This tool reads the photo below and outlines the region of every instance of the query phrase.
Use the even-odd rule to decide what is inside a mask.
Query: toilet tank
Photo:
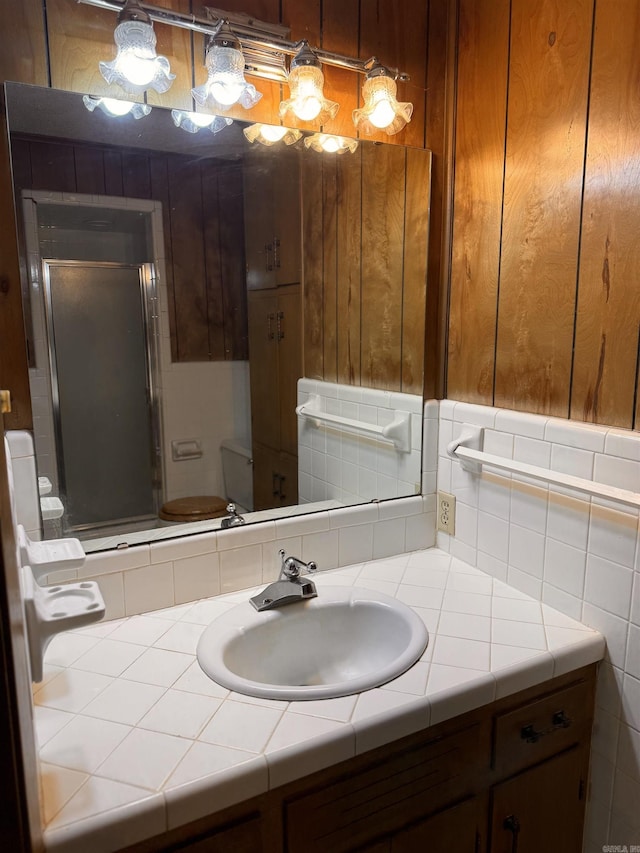
[[[221,453],[223,477],[226,499],[235,503],[239,512],[248,511],[253,511],[253,464],[250,450],[233,439],[226,439],[221,442],[220,449]]]

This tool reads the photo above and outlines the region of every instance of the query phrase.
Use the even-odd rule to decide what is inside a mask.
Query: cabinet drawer
[[[399,830],[412,822],[449,804],[472,788],[477,775],[488,768],[490,755],[478,723],[464,730],[439,738],[375,764],[360,772],[288,803],[285,810],[288,842],[287,850],[291,853],[340,853],[358,848],[377,837]]]
[[[588,740],[591,726],[593,703],[592,683],[579,682],[540,699],[494,717],[494,744],[493,767],[500,776],[506,776],[543,760],[571,746],[584,738]]]

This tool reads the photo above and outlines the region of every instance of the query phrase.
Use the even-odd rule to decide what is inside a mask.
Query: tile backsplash
[[[607,844],[628,843],[628,839],[640,839],[640,820],[636,806],[640,799],[640,554],[639,509],[485,467],[480,475],[468,473],[447,454],[447,446],[465,423],[484,427],[484,450],[489,453],[640,493],[640,433],[445,400],[440,405],[437,487],[457,497],[455,538],[438,531],[437,546],[603,633],[607,641],[607,660],[601,665],[593,741],[591,799],[588,813],[585,851],[594,853]]]
[[[299,476],[299,501],[305,503],[334,499],[347,504],[421,493],[422,396],[338,384],[302,378],[298,382],[298,404],[304,404],[316,397],[320,411],[377,426],[386,426],[394,420],[396,410],[410,413],[411,420],[411,448],[406,452],[397,450],[391,443],[344,430],[317,426],[311,421],[302,417],[298,418]]]

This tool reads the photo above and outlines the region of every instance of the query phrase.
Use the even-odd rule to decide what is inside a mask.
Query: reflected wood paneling
[[[362,221],[362,149],[358,149],[354,154],[337,158],[337,207],[336,238],[338,247],[336,272],[339,285],[337,295],[337,381],[344,384],[359,385],[361,381],[361,360],[360,356],[362,288],[361,268],[362,264],[361,249]]]
[[[635,0],[600,0],[597,4],[584,203],[571,416],[580,420],[630,426],[634,416],[634,399],[637,382],[637,358],[640,327],[640,289],[637,284],[640,261],[639,221],[640,159],[640,101],[638,97],[640,62],[637,39],[640,28],[640,3]]]
[[[323,310],[324,301],[323,290],[323,250],[322,221],[323,179],[322,158],[306,158],[301,169],[301,189],[305,202],[302,213],[303,273],[303,305],[304,327],[303,352],[304,376],[313,379],[322,379],[324,375],[324,333]]]
[[[512,11],[503,224],[495,387],[495,405],[505,407],[522,407],[530,411],[567,417],[568,412],[581,207],[593,0],[572,0],[572,4],[560,4],[555,0],[512,0]]]
[[[461,397],[470,402],[492,405],[502,215],[510,8],[510,0],[461,0],[459,8],[457,113],[455,158],[456,162],[450,296],[450,314],[448,348],[448,395],[454,399]]]
[[[420,394],[423,387],[423,361],[431,158],[424,150],[368,145],[349,155],[319,158],[303,162],[304,279],[305,375],[312,378]]]
[[[405,150],[391,146],[375,147],[366,146],[362,155],[362,277],[364,298],[361,308],[361,372],[362,384],[368,387],[393,390],[401,390],[402,289],[402,251],[404,231]],[[376,181],[367,180],[367,176],[376,173]]]
[[[421,150],[408,149],[406,153],[406,182],[404,232],[404,257],[403,262],[401,388],[404,393],[422,394],[424,369],[423,352],[425,336],[425,295],[427,279],[427,263],[429,216],[429,194],[431,171],[431,162]]]

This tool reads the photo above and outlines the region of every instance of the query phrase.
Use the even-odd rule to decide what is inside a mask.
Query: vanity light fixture
[[[175,109],[171,111],[172,118],[176,126],[190,133],[196,133],[205,128],[209,129],[211,133],[217,133],[233,123],[233,120],[229,118],[210,114]]]
[[[192,95],[201,106],[210,105],[215,109],[225,111],[238,102],[245,110],[253,107],[262,97],[253,84],[247,82],[244,75],[245,62],[240,43],[230,28],[228,21],[223,20],[216,34],[209,37],[205,62],[208,74],[207,82],[201,86],[192,89]]]
[[[208,78],[205,84],[191,90],[199,106],[209,106],[212,112],[223,112],[238,102],[247,110],[256,104],[262,95],[245,78],[245,73],[277,81],[287,80],[291,89],[290,97],[279,104],[280,117],[296,116],[298,120],[325,123],[336,115],[339,104],[325,98],[322,65],[328,65],[367,76],[363,86],[364,106],[353,111],[353,120],[357,129],[368,135],[382,129],[389,135],[397,133],[410,121],[413,109],[412,103],[398,102],[396,80],[407,81],[410,77],[397,69],[384,66],[374,57],[364,60],[309,46],[306,40],[295,42],[289,40],[290,30],[285,27],[259,21],[245,14],[227,12],[205,6],[206,18],[135,0],[78,0],[76,2],[118,12],[116,42],[120,48],[118,57],[111,63],[100,63],[101,70],[107,81],[120,83],[127,91],[138,94],[150,87],[164,93],[174,78],[165,57],[156,57],[152,21],[202,34],[207,38],[206,64]],[[127,58],[134,70],[125,76],[120,66]],[[287,77],[287,61],[291,66]]]
[[[322,124],[335,116],[339,108],[339,104],[325,98],[323,90],[324,84],[324,77],[319,59],[309,46],[308,42],[305,40],[299,43],[299,49],[292,61],[288,81],[290,89],[291,97],[281,102],[279,109],[280,116],[284,119],[290,111],[299,119],[303,121],[317,121]]]
[[[376,62],[368,72],[362,90],[365,103],[363,107],[353,111],[353,120],[357,129],[369,134],[374,133],[379,130],[384,130],[388,135],[392,135],[402,130],[411,118],[413,107],[411,103],[396,101],[397,85],[393,72]]]
[[[176,76],[170,72],[170,65],[166,57],[156,54],[156,38],[149,15],[136,0],[127,0],[119,15],[114,37],[117,48],[117,56],[112,62],[99,62],[100,72],[108,83],[120,85],[128,94],[141,94],[148,89],[153,89],[159,93],[164,93],[169,89]]]
[[[83,102],[86,108],[91,112],[98,108],[107,115],[114,117],[121,117],[127,115],[132,115],[134,119],[139,119],[147,115],[151,112],[151,106],[143,103],[135,103],[130,101],[106,97],[96,98],[87,95],[83,95]]]
[[[243,134],[250,143],[258,142],[265,145],[270,146],[283,142],[286,145],[290,145],[298,141],[302,136],[301,131],[278,125],[263,124],[257,123],[243,129]]]
[[[354,153],[358,146],[358,141],[350,138],[322,133],[317,133],[304,138],[304,146],[318,152],[333,153],[337,153],[341,154],[347,152]]]

